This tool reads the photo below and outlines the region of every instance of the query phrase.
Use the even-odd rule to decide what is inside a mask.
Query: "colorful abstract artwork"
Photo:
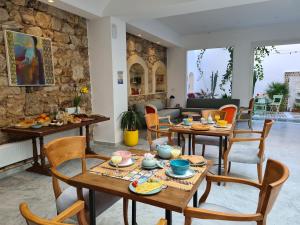
[[[51,40],[45,38],[37,37],[22,33],[11,31],[5,30],[5,39],[7,56],[7,60],[9,80],[9,84],[12,86],[39,86],[54,85],[54,79],[53,68],[52,55]]]

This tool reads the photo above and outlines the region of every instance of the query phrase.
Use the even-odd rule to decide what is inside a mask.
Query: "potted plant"
[[[134,146],[138,144],[138,128],[140,128],[142,124],[141,116],[131,108],[129,108],[129,110],[122,113],[121,116],[121,127],[124,132],[124,141],[125,145],[130,146]]]

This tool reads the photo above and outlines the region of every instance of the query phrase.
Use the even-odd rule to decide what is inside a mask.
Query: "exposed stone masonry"
[[[152,81],[152,77],[151,77],[153,65],[158,61],[162,61],[166,66],[167,62],[167,48],[157,44],[131,34],[127,33],[127,59],[134,55],[140,56],[146,62],[148,69],[148,83],[149,93],[153,92],[152,91]],[[129,105],[131,105],[142,102],[148,101],[152,99],[161,99],[165,101],[167,97],[167,93],[157,93],[153,94],[134,96],[129,96]]]
[[[71,107],[74,95],[74,84],[90,87],[88,52],[87,27],[85,19],[35,0],[0,0],[0,128],[6,126],[13,124],[25,117],[35,116],[43,112],[49,112],[52,106],[57,106],[62,109],[66,107]],[[15,30],[16,31],[52,39],[53,62],[54,66],[55,86],[41,87],[12,87],[8,86],[8,77],[5,46],[3,29]],[[90,94],[80,107],[88,112],[92,111],[91,110]],[[0,132],[0,144],[8,141],[8,139],[4,134]]]

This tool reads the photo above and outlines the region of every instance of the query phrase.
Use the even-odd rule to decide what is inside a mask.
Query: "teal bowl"
[[[170,163],[171,168],[174,173],[174,174],[179,175],[184,175],[190,167],[190,162],[188,160],[180,159],[173,159],[175,160],[171,160]]]

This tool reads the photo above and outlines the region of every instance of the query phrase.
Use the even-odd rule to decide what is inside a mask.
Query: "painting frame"
[[[14,31],[10,30],[4,30],[4,36],[6,52],[6,57],[8,74],[9,86],[54,86],[55,84],[54,68],[53,61],[52,43],[51,39]],[[27,65],[35,69],[36,73],[35,79],[31,79],[31,82],[20,80],[20,73],[23,77],[30,76],[22,70],[16,70],[20,63],[16,58],[16,53],[15,49],[16,45],[16,36],[27,38],[26,40],[32,39],[32,44],[33,45],[35,44],[35,51],[38,51],[38,57],[35,53],[35,68],[31,65]],[[25,50],[29,49],[28,47],[22,46]],[[40,48],[37,47],[39,42]],[[35,42],[33,40],[37,40]]]

